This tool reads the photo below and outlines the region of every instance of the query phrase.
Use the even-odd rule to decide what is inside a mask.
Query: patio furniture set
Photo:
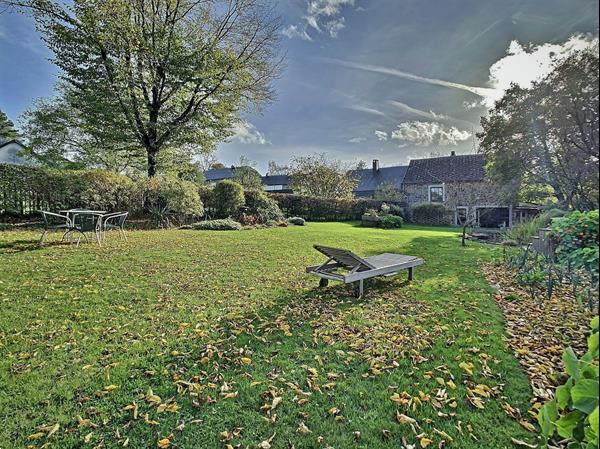
[[[45,211],[40,211],[42,215],[44,223],[44,230],[39,241],[39,246],[42,246],[45,238],[49,231],[53,230],[64,231],[62,239],[79,245],[82,237],[84,237],[86,241],[90,241],[88,234],[93,234],[98,244],[102,245],[108,231],[113,230],[118,231],[122,240],[127,240],[124,230],[124,225],[129,212],[119,212],[107,213],[107,211],[80,209],[69,209],[67,210],[61,210],[57,213]]]

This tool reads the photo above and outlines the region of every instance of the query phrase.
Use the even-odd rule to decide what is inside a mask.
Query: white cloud
[[[325,27],[328,31],[331,37],[336,38],[338,34],[338,32],[342,30],[345,26],[345,19],[346,18],[342,17],[341,18],[330,21],[325,24]]]
[[[432,111],[425,111],[414,108],[402,102],[394,100],[390,100],[389,103],[395,106],[403,111],[407,113],[425,118],[431,119],[438,120],[450,119],[450,117],[442,114],[438,114]]]
[[[270,143],[265,137],[255,126],[248,122],[240,121],[233,126],[232,129],[234,133],[232,139],[237,141],[243,144],[247,144],[266,145]]]
[[[480,99],[479,100],[467,101],[468,100],[463,101],[462,105],[464,109],[468,111],[476,108],[483,107],[485,106],[484,102]]]
[[[375,129],[374,133],[378,140],[381,141],[387,141],[388,139],[388,133],[384,131],[376,130]]]
[[[381,111],[378,110],[373,108],[361,105],[350,105],[352,106],[348,106],[348,108],[356,111],[363,112],[374,115],[385,117],[387,117],[387,115]]]
[[[391,138],[400,141],[400,147],[410,144],[420,146],[453,145],[457,145],[458,142],[466,140],[471,137],[471,133],[467,131],[461,130],[453,126],[446,126],[438,122],[411,121],[400,123],[397,127],[391,134]]]
[[[290,25],[281,32],[289,38],[299,38],[305,40],[312,40],[307,31],[309,27],[320,33],[325,31],[333,38],[337,37],[339,32],[345,27],[345,18],[341,14],[344,7],[350,6],[354,6],[355,0],[307,0],[306,15],[302,18],[302,22],[295,25]]]
[[[332,58],[319,58],[324,62],[350,68],[389,75],[418,82],[452,88],[462,90],[473,93],[481,97],[496,96],[502,92],[499,89],[473,86],[432,78],[424,77],[392,68],[382,66],[367,64],[356,63]]]
[[[388,75],[417,82],[461,90],[472,93],[478,96],[479,100],[463,102],[463,106],[467,109],[481,106],[489,108],[493,106],[495,101],[500,99],[512,82],[524,87],[529,87],[533,81],[540,79],[550,73],[556,60],[567,56],[574,51],[598,44],[598,38],[592,38],[586,35],[577,34],[572,36],[565,42],[561,44],[522,45],[517,41],[512,41],[506,51],[506,55],[494,63],[489,70],[488,87],[475,86],[433,78],[429,78],[389,67],[354,62],[331,58],[319,58],[321,61],[349,68]],[[399,102],[395,102],[395,105],[420,114],[424,117],[433,113],[418,110]]]
[[[308,14],[312,16],[325,16],[330,17],[339,14],[344,6],[354,6],[354,0],[308,0],[307,10]]]
[[[365,142],[367,139],[364,137],[354,137],[348,140],[349,143],[353,143],[355,144]]]
[[[524,88],[530,87],[533,81],[541,79],[550,73],[556,60],[564,58],[574,51],[584,49],[597,42],[597,38],[594,40],[585,35],[575,34],[562,44],[545,43],[540,45],[523,45],[515,40],[511,41],[506,51],[506,55],[494,63],[490,68],[489,83],[494,88],[503,91],[509,88],[512,82]]]
[[[303,40],[311,41],[312,40],[306,31],[306,27],[302,28],[301,29],[301,25],[289,25],[282,30],[282,34],[291,39],[297,37]]]

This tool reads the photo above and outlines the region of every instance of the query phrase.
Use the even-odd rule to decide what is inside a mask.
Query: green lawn
[[[461,249],[455,229],[416,227],[394,230],[367,229],[344,223],[311,223],[307,226],[230,232],[174,231],[129,231],[127,244],[110,235],[106,246],[50,244],[40,250],[34,245],[39,233],[0,231],[0,448],[27,447],[160,447],[195,448],[258,447],[269,448],[401,448],[404,444],[437,448],[442,439],[455,448],[510,448],[512,437],[533,441],[533,436],[502,410],[506,402],[526,414],[530,393],[527,380],[504,343],[502,318],[478,265],[498,256],[498,248],[474,244]],[[352,299],[349,285],[317,289],[318,279],[304,274],[304,267],[323,260],[311,245],[316,244],[345,247],[364,255],[391,251],[421,256],[427,264],[415,270],[415,281],[407,284],[405,275],[368,282],[364,299]]]

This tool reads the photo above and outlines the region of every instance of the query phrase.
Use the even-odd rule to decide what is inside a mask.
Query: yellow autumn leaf
[[[47,435],[45,436],[48,438],[58,431],[60,427],[60,424],[58,423],[56,423],[49,431]]]
[[[157,446],[161,449],[165,449],[170,447],[171,443],[169,439],[167,438],[163,438],[158,441]]]
[[[432,443],[432,440],[426,437],[422,437],[420,440],[420,444],[422,448],[426,448],[428,446]]]
[[[472,376],[473,374],[473,369],[474,365],[472,363],[468,362],[461,362],[459,365],[459,367],[463,369],[467,374]]]
[[[297,430],[298,433],[307,434],[307,433],[311,433],[310,429],[303,423],[305,422],[301,422],[298,427]]]
[[[45,435],[46,434],[42,432],[38,432],[28,436],[28,440],[37,440],[43,438]]]
[[[282,398],[283,397],[275,397],[273,399],[270,409],[271,407],[271,410],[275,409],[280,402],[281,404]]]

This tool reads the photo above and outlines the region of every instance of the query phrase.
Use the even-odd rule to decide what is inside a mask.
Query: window
[[[435,186],[429,186],[429,202],[436,203],[443,203],[444,201],[444,189],[443,185],[439,185]]]

